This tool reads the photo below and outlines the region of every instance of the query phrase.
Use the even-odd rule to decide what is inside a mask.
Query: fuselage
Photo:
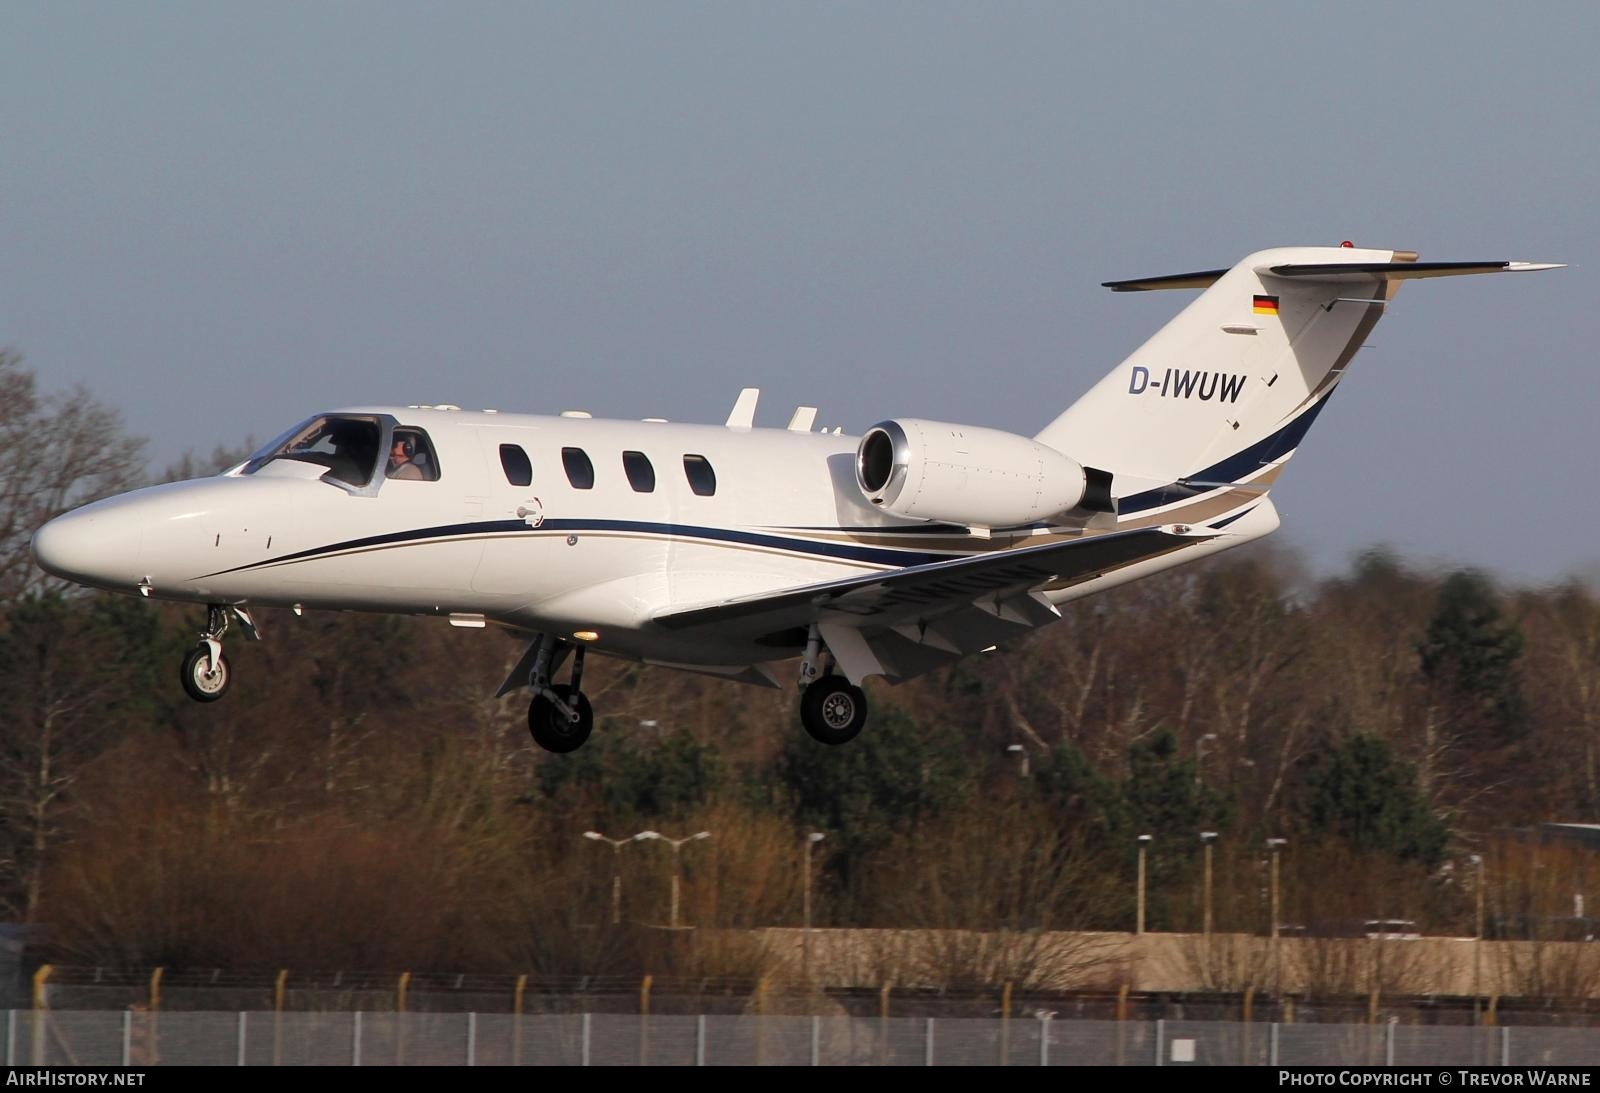
[[[156,486],[99,502],[53,520],[35,536],[34,552],[45,569],[81,584],[181,601],[442,615],[466,625],[485,621],[528,630],[593,631],[597,649],[633,657],[660,656],[710,662],[750,662],[752,651],[698,643],[695,650],[659,647],[670,639],[647,632],[650,615],[664,607],[825,580],[925,559],[932,545],[948,555],[952,538],[872,510],[852,485],[853,438],[808,432],[377,406],[341,412],[420,432],[430,450],[434,480],[388,478],[380,465],[364,492],[328,478],[326,465],[282,458],[205,479]]]
[[[363,486],[334,478],[326,464],[264,453],[217,477],[156,486],[104,500],[58,518],[37,533],[33,547],[41,566],[61,577],[105,589],[189,602],[350,610],[444,616],[459,625],[493,624],[531,632],[584,633],[594,648],[613,655],[687,665],[743,665],[785,658],[798,651],[704,632],[686,638],[651,626],[652,616],[670,607],[718,601],[1038,541],[1039,527],[974,538],[967,529],[898,518],[869,505],[854,480],[856,438],[828,433],[402,407],[366,407],[323,415],[376,422],[385,449],[396,432],[416,437],[425,454],[429,478],[388,477],[381,458]]]

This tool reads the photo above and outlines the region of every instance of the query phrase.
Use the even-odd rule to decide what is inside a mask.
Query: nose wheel
[[[181,664],[180,679],[185,692],[195,701],[210,703],[221,699],[227,692],[231,683],[231,669],[222,649],[222,639],[229,627],[230,616],[238,619],[246,637],[258,641],[259,633],[253,620],[243,605],[208,605],[208,623],[197,644],[185,656]]]
[[[186,693],[194,700],[206,703],[214,702],[222,698],[229,688],[231,681],[231,672],[227,659],[221,652],[220,643],[214,640],[205,640],[188,652],[182,661],[181,682]]]

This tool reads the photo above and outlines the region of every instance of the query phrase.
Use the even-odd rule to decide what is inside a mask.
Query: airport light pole
[[[1016,756],[1020,762],[1020,776],[1025,779],[1030,775],[1030,760],[1026,748],[1021,743],[1014,743],[1007,746],[1006,750],[1008,754]]]
[[[613,849],[612,908],[611,922],[613,926],[620,925],[621,899],[620,851],[623,846],[643,838],[643,833],[630,837],[618,839],[606,836],[599,832],[591,830],[584,833],[584,838],[609,844]]]
[[[1143,935],[1145,931],[1146,885],[1146,858],[1147,850],[1153,839],[1153,835],[1143,834],[1137,836],[1138,852],[1136,895],[1136,935]]]
[[[1279,945],[1280,925],[1279,874],[1280,854],[1287,841],[1284,837],[1269,837],[1266,841],[1266,846],[1270,854],[1270,941],[1275,993],[1281,995],[1281,966]]]
[[[1206,733],[1198,738],[1196,746],[1196,764],[1195,783],[1197,787],[1203,786],[1203,767],[1206,743],[1217,740],[1217,733]]]
[[[810,966],[812,923],[812,852],[815,845],[825,839],[825,832],[813,831],[806,835],[803,845],[804,853],[803,876],[803,927],[802,950],[802,975],[806,985],[810,985]]]
[[[693,835],[678,839],[674,839],[652,830],[647,830],[634,837],[641,840],[658,840],[668,843],[673,848],[673,871],[671,889],[670,916],[670,927],[675,930],[679,927],[680,887],[680,851],[685,844],[712,837],[710,831],[701,831]]]
[[[1271,856],[1270,865],[1270,912],[1271,916],[1270,937],[1275,940],[1279,937],[1280,929],[1279,920],[1280,916],[1279,883],[1279,860],[1280,852],[1287,842],[1286,838],[1273,837],[1266,839],[1266,846]]]
[[[1484,860],[1481,854],[1472,854],[1467,861],[1475,867],[1475,901],[1476,907],[1473,973],[1474,1021],[1478,1019],[1479,1000],[1481,996],[1481,953],[1485,930],[1484,911]]]
[[[1212,932],[1213,922],[1212,880],[1213,876],[1213,848],[1218,833],[1213,831],[1203,831],[1198,834],[1204,850],[1203,911],[1203,932],[1208,943]]]

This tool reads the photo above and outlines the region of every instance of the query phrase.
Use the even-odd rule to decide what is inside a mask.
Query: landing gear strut
[[[528,724],[531,737],[541,748],[556,753],[567,753],[577,749],[588,739],[593,727],[593,712],[589,701],[581,692],[585,649],[582,645],[574,646],[548,635],[540,635],[528,679],[534,694],[529,707]],[[552,685],[549,679],[570,650],[574,656],[570,683]]]
[[[186,693],[194,700],[206,703],[215,702],[225,695],[231,683],[231,669],[222,651],[221,640],[229,625],[228,611],[224,606],[212,604],[208,608],[208,624],[197,645],[184,657],[181,670],[181,682]]]

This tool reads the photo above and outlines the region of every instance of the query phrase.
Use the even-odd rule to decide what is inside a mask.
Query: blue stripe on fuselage
[[[403,530],[325,545],[206,575],[210,577],[308,560],[337,553],[404,544],[420,544],[435,540],[485,535],[606,532],[660,535],[769,548],[801,554],[891,566],[914,566],[965,556],[953,553],[932,553],[823,542],[732,529],[625,520],[591,520],[566,518],[545,520],[536,530],[520,520],[483,521]]]
[[[1333,393],[1331,390],[1299,416],[1271,435],[1209,467],[1194,472],[1187,477],[1210,482],[1237,482],[1296,449]],[[1212,491],[1215,487],[1191,487],[1174,483],[1118,499],[1118,516],[1124,516],[1186,500]]]

